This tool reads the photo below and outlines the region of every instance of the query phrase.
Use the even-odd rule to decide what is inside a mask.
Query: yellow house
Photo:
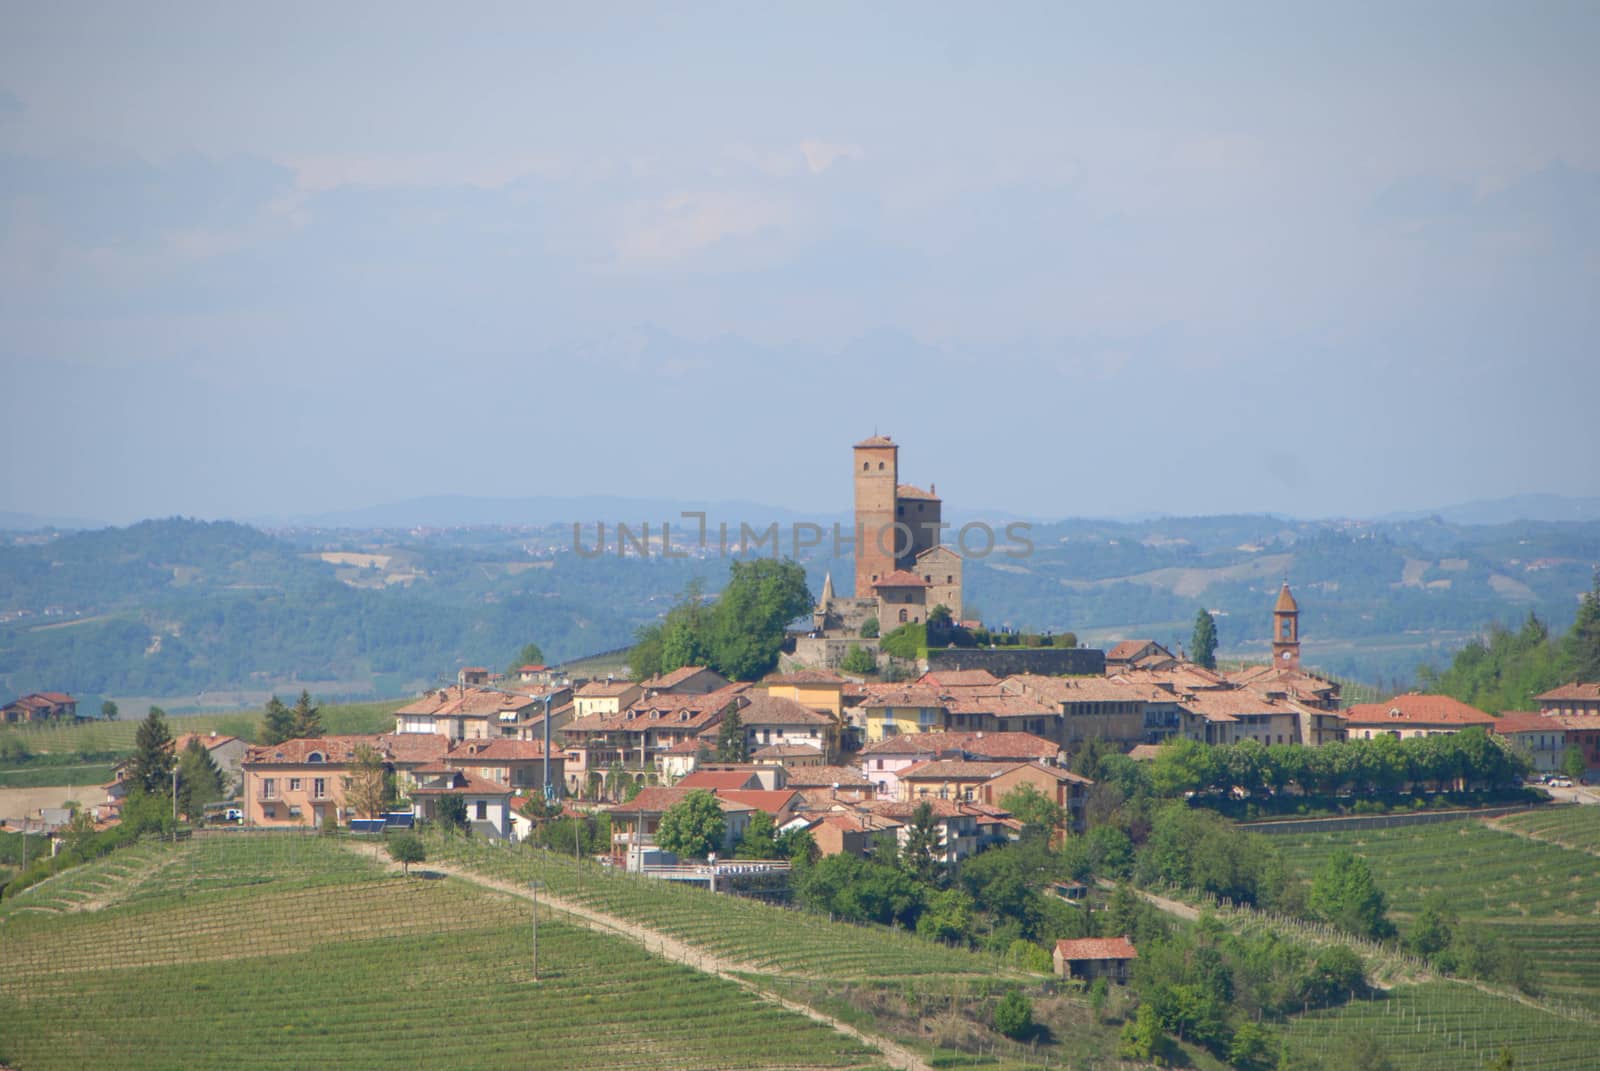
[[[842,678],[829,672],[817,670],[803,670],[793,673],[769,677],[762,683],[771,697],[792,700],[814,710],[830,714],[837,720],[842,718],[843,712],[842,694],[846,681]]]
[[[947,712],[939,692],[919,685],[909,685],[902,689],[869,699],[861,707],[868,742],[876,742],[899,735],[945,731]]]

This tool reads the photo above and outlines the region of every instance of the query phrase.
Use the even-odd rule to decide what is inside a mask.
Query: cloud
[[[808,168],[812,174],[820,174],[828,170],[833,164],[842,159],[859,160],[864,158],[865,152],[860,146],[845,144],[834,144],[813,140],[809,140],[801,143],[800,150],[806,161]]]
[[[751,238],[764,232],[786,228],[794,222],[794,210],[787,201],[745,192],[713,192],[678,193],[633,208],[631,224],[613,245],[618,263],[625,266],[645,266],[681,260],[726,240]]]
[[[295,171],[296,185],[303,190],[319,192],[346,187],[365,188],[397,188],[466,186],[484,189],[502,189],[530,176],[580,178],[578,164],[555,154],[526,152],[497,155],[435,153],[402,155],[333,154],[293,157],[284,162]],[[588,169],[591,174],[597,169],[592,164]]]

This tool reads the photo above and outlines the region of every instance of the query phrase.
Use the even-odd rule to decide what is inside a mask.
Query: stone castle
[[[838,597],[829,574],[813,616],[813,637],[841,641],[858,637],[865,622],[875,617],[884,634],[904,624],[924,623],[933,608],[944,605],[956,622],[962,620],[962,559],[954,549],[941,543],[941,502],[932,483],[928,490],[899,482],[898,447],[889,437],[876,435],[855,445],[852,452],[855,511],[855,577],[853,598]]]

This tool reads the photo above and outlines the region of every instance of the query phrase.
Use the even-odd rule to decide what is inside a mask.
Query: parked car
[[[1570,788],[1574,787],[1574,782],[1570,778],[1563,776],[1552,778],[1549,782],[1550,787],[1566,788]]]
[[[229,808],[222,814],[222,821],[229,823],[242,823],[244,819],[243,811],[239,808]]]

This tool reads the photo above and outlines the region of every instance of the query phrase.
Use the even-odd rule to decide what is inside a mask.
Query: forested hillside
[[[553,662],[628,645],[639,626],[659,621],[693,579],[715,594],[728,578],[728,560],[712,552],[688,558],[576,553],[570,526],[355,531],[306,529],[269,533],[241,525],[172,519],[97,531],[16,535],[0,547],[0,693],[59,687],[81,695],[182,696],[223,689],[268,691],[295,682],[342,682],[344,694],[399,695],[468,663],[504,667],[525,643],[537,642]],[[1264,656],[1273,597],[1286,577],[1300,600],[1306,661],[1340,675],[1388,684],[1410,683],[1421,665],[1447,666],[1454,652],[1498,622],[1515,629],[1532,612],[1559,634],[1571,624],[1600,553],[1600,523],[1539,523],[1473,528],[1432,519],[1385,524],[1288,521],[1260,515],[1119,522],[1081,520],[1031,527],[1029,553],[968,558],[966,600],[989,625],[1074,632],[1091,645],[1144,635],[1174,646],[1187,640],[1197,608],[1216,610],[1222,657]],[[831,570],[837,591],[851,589],[852,563],[815,554],[802,561],[813,593]]]

